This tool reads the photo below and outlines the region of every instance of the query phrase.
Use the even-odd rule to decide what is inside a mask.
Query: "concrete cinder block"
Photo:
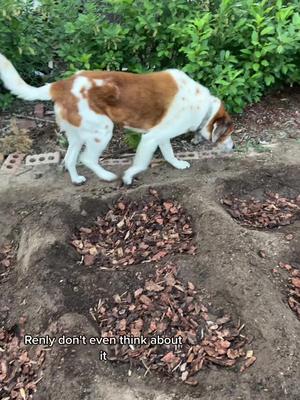
[[[132,159],[130,158],[121,158],[119,159],[106,159],[99,162],[103,165],[111,166],[112,165],[128,165],[132,163]]]
[[[199,152],[185,151],[187,152],[178,152],[174,155],[176,155],[176,158],[186,160],[195,160],[199,159]]]
[[[105,159],[101,161],[100,160],[101,164],[106,165],[126,165],[131,164],[134,157],[134,155],[130,155],[130,157],[126,157],[117,159]],[[186,160],[190,160],[199,159],[199,152],[192,152],[186,151],[188,152],[180,152],[176,153],[176,157],[180,159]],[[160,158],[156,159],[152,159],[151,165],[156,165],[161,164],[164,160]]]
[[[45,153],[32,155],[27,156],[25,162],[26,166],[32,166],[44,164],[58,164],[60,161],[60,153],[58,152],[53,152],[49,153]]]
[[[26,119],[18,119],[17,118],[16,123],[19,129],[24,129],[28,130],[35,129],[36,127],[36,122],[34,120]]]
[[[25,154],[13,153],[9,155],[4,162],[1,167],[1,172],[9,173],[11,174],[15,174],[19,168],[25,156]]]

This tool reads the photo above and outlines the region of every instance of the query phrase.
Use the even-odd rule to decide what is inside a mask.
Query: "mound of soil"
[[[177,277],[177,268],[173,265],[167,265],[156,270],[155,276],[141,282],[141,286],[130,292],[114,295],[110,302],[102,299],[97,305],[95,311],[99,325],[101,337],[118,338],[117,344],[108,347],[110,361],[128,362],[146,367],[146,374],[150,370],[154,370],[176,378],[190,385],[198,385],[198,380],[192,377],[208,363],[229,367],[236,365],[238,359],[246,355],[244,347],[247,341],[241,332],[244,326],[235,326],[227,314],[214,321],[210,320],[207,307],[203,305],[195,287],[192,282],[184,283]],[[242,371],[254,363],[256,359],[250,350],[246,364],[241,367]]]
[[[112,330],[112,335],[118,335],[121,327],[127,336],[133,336],[135,329],[145,336],[175,336],[178,330],[189,333],[183,347],[149,346],[141,356],[131,357],[132,353],[125,353],[126,362],[109,362],[99,358],[99,345],[54,346],[48,349],[43,378],[37,385],[36,400],[103,400],[198,399],[230,400],[235,399],[268,400],[299,400],[300,358],[299,342],[300,338],[299,321],[288,305],[289,289],[296,292],[298,280],[281,278],[284,272],[272,274],[272,269],[281,261],[300,263],[300,220],[279,230],[264,230],[246,229],[228,216],[219,200],[232,193],[239,199],[254,197],[263,201],[265,191],[282,194],[288,199],[296,199],[300,192],[299,147],[285,151],[277,149],[272,159],[258,158],[196,161],[191,170],[179,172],[163,165],[158,172],[150,169],[143,176],[142,184],[137,188],[121,189],[127,200],[117,200],[123,193],[116,193],[117,184],[102,183],[90,174],[89,184],[83,187],[73,187],[67,178],[54,168],[45,171],[43,179],[35,179],[33,171],[1,182],[0,208],[1,244],[13,238],[18,245],[17,263],[4,268],[11,272],[0,284],[0,319],[5,327],[10,327],[23,315],[27,314],[26,333],[35,335],[99,337],[100,331]],[[148,186],[159,188],[166,202],[183,206],[191,216],[188,222],[193,232],[187,236],[188,247],[196,242],[199,249],[194,256],[184,253],[164,257],[159,261],[133,265],[127,268],[116,268],[110,263],[107,268],[99,261],[98,267],[88,268],[79,262],[78,254],[70,244],[75,227],[99,228],[95,220],[100,214],[103,221],[108,210],[113,210],[111,221],[113,228],[124,218],[124,210],[114,208],[118,202],[128,206],[132,201],[140,206],[132,209],[139,223],[143,211],[142,202],[156,201],[155,196],[149,199]],[[154,210],[145,213],[151,220],[150,234],[163,231],[170,238],[165,226],[176,213],[164,215],[165,209],[161,202],[163,225],[156,221]],[[155,272],[158,266],[173,261],[177,266],[175,280],[166,281],[167,271],[158,277]],[[115,244],[117,232],[98,235]],[[111,320],[111,330],[101,318],[100,306]],[[131,222],[126,215],[121,238],[125,238]],[[128,247],[144,242],[144,232],[131,243],[128,236]],[[184,240],[185,219],[176,222]],[[215,364],[234,360],[234,367],[223,367]],[[257,358],[256,363],[242,374],[238,371],[255,361],[253,353]],[[90,312],[100,299],[108,299],[93,311],[96,321]],[[120,358],[114,347],[106,350],[110,356]],[[252,341],[245,351],[243,333]],[[155,247],[148,259],[164,249]],[[118,350],[123,352],[143,349],[126,347]],[[196,332],[195,343],[191,341],[190,329]],[[232,358],[242,350],[246,358]],[[160,299],[169,296],[171,305]],[[132,234],[139,229],[133,225]],[[293,240],[285,240],[288,233]],[[173,367],[176,356],[180,359]],[[195,308],[187,315],[190,306]],[[245,322],[247,330],[241,330]],[[200,383],[194,386],[196,377]],[[264,258],[259,252],[264,249]],[[131,305],[137,308],[130,312]],[[200,367],[198,374],[192,375]]]
[[[191,242],[193,234],[191,219],[180,204],[176,201],[163,199],[156,190],[150,189],[150,198],[139,201],[132,201],[121,199],[117,201],[104,217],[99,216],[93,227],[82,227],[75,234],[72,244],[83,257],[83,261],[86,266],[97,264],[104,266],[124,266],[160,260],[169,254],[184,253],[195,254],[196,247]]]
[[[233,218],[239,221],[242,225],[253,228],[274,228],[291,224],[300,216],[300,195],[293,199],[281,196],[277,193],[268,192],[263,200],[260,200],[253,197],[249,199],[242,199],[235,197],[227,197],[222,199],[221,203],[225,205],[227,210]]]

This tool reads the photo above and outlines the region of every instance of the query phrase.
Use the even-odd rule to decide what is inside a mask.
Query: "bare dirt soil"
[[[56,346],[47,351],[42,380],[38,384],[34,399],[41,400],[145,400],[213,399],[218,400],[299,400],[300,362],[300,322],[287,303],[288,277],[277,265],[282,262],[300,266],[300,222],[274,229],[256,230],[241,226],[231,217],[221,203],[221,197],[233,195],[239,198],[257,197],[261,199],[266,191],[277,192],[288,197],[297,197],[300,193],[300,143],[294,138],[273,147],[273,152],[193,161],[190,170],[178,171],[165,164],[142,173],[136,187],[119,189],[119,183],[102,183],[86,170],[88,181],[83,187],[72,187],[68,175],[61,172],[58,167],[42,166],[15,176],[1,175],[0,194],[0,244],[12,239],[17,246],[17,259],[0,285],[0,321],[3,326],[12,327],[23,314],[27,316],[26,333],[34,335],[98,335],[98,327],[89,310],[101,299],[139,287],[140,279],[152,273],[157,263],[138,264],[119,270],[87,267],[80,263],[81,258],[69,243],[75,228],[91,225],[97,215],[105,215],[110,205],[122,195],[136,201],[146,198],[150,186],[157,189],[167,198],[173,198],[180,202],[191,216],[198,250],[196,255],[182,254],[171,256],[169,260],[178,265],[180,279],[185,282],[191,281],[201,292],[212,318],[229,313],[235,321],[245,325],[243,332],[249,339],[248,345],[257,358],[256,362],[242,374],[237,367],[227,368],[210,365],[199,371],[199,386],[191,386],[165,378],[155,373],[146,374],[143,368],[135,369],[129,374],[129,365],[99,361],[99,347],[90,345]],[[292,240],[285,239],[291,233]]]

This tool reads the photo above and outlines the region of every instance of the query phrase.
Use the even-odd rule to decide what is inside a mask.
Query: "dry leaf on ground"
[[[234,325],[229,315],[220,316],[216,321],[206,321],[205,314],[209,311],[203,304],[195,286],[192,282],[185,283],[179,279],[176,266],[171,263],[163,267],[157,268],[155,274],[139,282],[140,287],[122,296],[114,295],[112,299],[119,299],[112,304],[108,299],[99,301],[94,312],[97,317],[101,336],[118,337],[130,336],[147,338],[146,344],[139,343],[110,346],[108,359],[112,361],[130,362],[131,366],[138,365],[154,371],[159,371],[175,378],[190,385],[197,385],[196,373],[209,363],[225,367],[230,367],[236,365],[239,359],[244,358],[246,354],[245,348],[246,339],[240,333],[240,329]],[[179,341],[176,343],[164,343],[150,342],[155,338],[167,338]],[[253,352],[246,353],[253,360]],[[250,366],[248,359],[246,365]]]

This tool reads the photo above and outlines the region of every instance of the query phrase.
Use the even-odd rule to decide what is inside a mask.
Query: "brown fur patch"
[[[209,140],[212,140],[212,135],[214,127],[215,122],[219,128],[224,130],[224,134],[223,132],[218,138],[216,142],[221,143],[225,141],[227,137],[231,135],[233,128],[231,118],[226,110],[224,105],[222,101],[218,111],[213,117],[208,124],[207,127],[208,130],[210,135]]]
[[[91,109],[97,113],[107,115],[113,122],[122,126],[126,125],[135,128],[149,130],[160,122],[168,110],[171,103],[178,90],[176,82],[168,72],[160,72],[145,74],[135,74],[123,72],[88,71],[77,74],[92,79],[101,79],[107,82],[102,86],[94,86],[88,92],[88,100]]]
[[[50,89],[50,93],[53,100],[61,109],[61,118],[65,120],[75,127],[79,127],[81,124],[81,118],[79,114],[78,103],[78,99],[71,92],[75,77],[71,77],[71,78],[64,80],[59,81],[52,84]]]
[[[99,138],[95,138],[94,141],[99,144],[100,142],[101,144],[101,140]]]
[[[51,94],[53,101],[59,105],[61,109],[61,117],[74,126],[79,127],[81,123],[81,119],[78,108],[78,99],[71,92],[74,81],[78,76],[83,76],[89,79],[92,84],[90,89],[83,88],[80,92],[83,98],[87,98],[91,109],[98,114],[108,116],[114,123],[122,126],[126,125],[135,128],[148,130],[155,126],[160,122],[167,112],[172,101],[178,90],[177,84],[170,74],[166,72],[160,72],[144,74],[137,74],[122,72],[96,71],[84,71],[68,79],[53,83],[51,87]],[[103,80],[104,84],[98,87],[95,80]]]
[[[80,92],[82,96],[82,97],[86,99],[87,97],[87,92],[86,88],[82,88],[80,91]]]

